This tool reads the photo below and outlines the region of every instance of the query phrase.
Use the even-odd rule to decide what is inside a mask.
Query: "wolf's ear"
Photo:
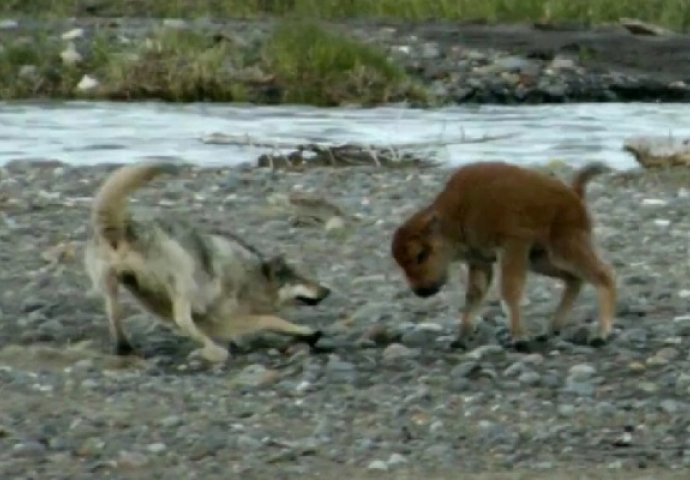
[[[262,266],[262,270],[264,274],[269,278],[274,278],[276,275],[278,273],[286,267],[286,262],[285,257],[281,254],[274,256],[263,262]]]

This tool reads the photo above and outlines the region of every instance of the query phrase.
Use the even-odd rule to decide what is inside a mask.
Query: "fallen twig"
[[[686,166],[690,167],[690,138],[675,138],[671,136],[663,137],[635,137],[625,140],[623,150],[631,153],[642,167],[649,168],[669,167]]]
[[[202,138],[202,142],[209,144],[241,146],[246,146],[270,149],[270,153],[260,155],[256,166],[274,169],[303,169],[309,167],[338,167],[371,165],[389,168],[422,167],[430,167],[438,165],[429,150],[437,149],[445,146],[485,142],[513,137],[509,134],[469,138],[464,135],[459,139],[429,142],[413,142],[395,145],[381,146],[370,144],[357,144],[327,145],[258,141],[247,135],[228,135],[220,133],[214,133]],[[289,153],[280,152],[288,149]],[[421,151],[427,151],[423,156]]]
[[[222,145],[247,146],[263,148],[282,149],[296,149],[303,145],[299,143],[258,141],[247,135],[231,135],[216,132],[205,136],[201,138],[202,142],[207,144]],[[414,142],[398,144],[386,147],[372,144],[351,144],[354,145],[359,145],[363,148],[368,148],[380,150],[384,148],[407,149],[421,149],[425,148],[449,146],[454,145],[484,143],[514,137],[514,134],[491,135],[485,135],[474,138],[465,137],[464,133],[461,137],[452,140],[425,142]]]

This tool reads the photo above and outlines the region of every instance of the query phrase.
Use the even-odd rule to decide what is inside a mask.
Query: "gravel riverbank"
[[[108,355],[107,322],[99,299],[90,297],[81,259],[89,200],[109,168],[14,162],[0,171],[0,256],[0,376],[3,396],[0,412],[0,478],[82,479],[103,478],[339,478],[344,472],[357,478],[456,478],[458,472],[483,473],[479,478],[521,478],[519,471],[539,471],[543,478],[566,478],[564,471],[590,471],[592,478],[671,478],[672,469],[690,468],[690,194],[687,170],[663,173],[621,173],[593,180],[588,193],[599,245],[617,272],[620,292],[615,340],[598,350],[582,345],[583,327],[597,315],[594,293],[588,286],[579,301],[564,339],[546,344],[541,352],[525,355],[505,351],[497,345],[506,328],[495,294],[487,305],[479,341],[468,352],[448,349],[458,308],[462,307],[460,277],[435,298],[423,300],[409,294],[389,255],[389,237],[397,221],[440,189],[448,170],[315,169],[302,173],[272,173],[264,169],[191,169],[180,178],[161,180],[137,195],[137,204],[194,219],[202,226],[218,222],[240,234],[265,252],[278,249],[302,264],[335,290],[324,304],[285,312],[288,318],[324,329],[320,352],[312,352],[279,336],[264,335],[246,339],[226,366],[214,371],[186,361],[191,345],[130,307],[127,328],[143,358],[123,360]],[[529,277],[525,319],[536,331],[556,306],[558,287],[544,278]],[[343,209],[343,221],[334,221],[323,211],[288,206],[287,195],[298,192],[315,195]],[[512,477],[484,473],[513,471]]]
[[[599,27],[464,24],[451,22],[350,21],[321,23],[327,31],[355,39],[382,51],[423,90],[391,84],[384,92],[377,72],[354,74],[349,85],[335,88],[317,82],[325,72],[305,74],[304,83],[314,82],[314,97],[324,96],[328,102],[371,103],[408,101],[413,104],[497,103],[501,104],[630,101],[690,101],[690,36],[670,33],[657,36],[635,35],[619,24]],[[0,68],[8,84],[2,88],[4,98],[45,96],[115,98],[154,98],[192,100],[220,99],[272,103],[281,102],[291,87],[283,82],[262,49],[278,20],[200,20],[113,18],[80,18],[60,20],[3,20],[0,26],[0,53],[7,52]],[[162,28],[195,32],[208,41],[195,38],[192,57],[166,60],[166,55],[187,51],[189,45],[163,47],[161,55],[151,53],[151,39]],[[175,71],[166,76],[150,63],[160,62]],[[220,44],[227,45],[226,54],[214,49]],[[198,67],[187,64],[193,59],[202,62]],[[357,95],[345,95],[342,89],[356,91]],[[335,64],[350,60],[340,59],[327,61]]]

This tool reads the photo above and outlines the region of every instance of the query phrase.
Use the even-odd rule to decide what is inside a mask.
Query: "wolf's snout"
[[[308,283],[301,283],[299,284],[286,286],[280,289],[279,294],[282,301],[296,301],[308,305],[317,305],[327,297],[329,296],[331,292],[328,288],[318,284]]]
[[[307,295],[298,295],[297,300],[307,305],[313,306],[318,304],[330,295],[331,291],[327,288],[322,286],[317,287],[319,288],[314,289],[313,294]]]

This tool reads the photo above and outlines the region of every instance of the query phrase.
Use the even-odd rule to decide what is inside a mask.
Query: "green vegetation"
[[[247,101],[262,103],[297,103],[330,106],[347,103],[374,104],[409,98],[424,100],[422,89],[410,81],[403,70],[389,61],[385,54],[370,46],[326,30],[313,23],[286,21],[258,45],[245,46],[226,36],[200,33],[189,29],[162,27],[144,39],[124,41],[114,33],[102,30],[78,49],[81,59],[71,64],[64,61],[61,54],[69,43],[56,37],[40,36],[19,37],[0,49],[0,99],[31,98],[69,98],[81,96],[119,100],[154,99],[169,101]],[[97,80],[98,86],[86,92],[79,92],[76,87],[85,73]]]
[[[328,19],[350,17],[383,17],[416,20],[428,19],[473,20],[484,20],[494,22],[528,21],[532,20],[577,21],[589,24],[616,21],[621,17],[633,17],[681,31],[690,30],[690,3],[686,0],[338,0],[90,0],[4,0],[0,6],[0,14],[8,15],[89,16],[158,16],[192,18],[205,16],[218,17],[249,17],[266,14],[281,15],[314,16]]]
[[[323,26],[322,20],[361,17],[393,18],[411,20],[439,19],[505,22],[534,20],[596,23],[632,17],[679,30],[690,31],[690,0],[307,0],[5,0],[0,3],[0,19],[20,19],[27,16],[42,18],[129,16],[179,18],[242,18],[272,15],[280,17],[279,25],[270,35],[248,41],[176,25],[159,28],[144,39],[135,34],[128,40],[121,38],[115,29],[103,28],[74,40],[78,54],[76,59],[65,59],[63,54],[69,42],[41,29],[13,29],[10,24],[0,31],[0,99],[48,97],[61,98],[87,97],[122,100],[157,99],[172,101],[245,101],[261,103],[303,103],[326,106],[350,103],[369,105],[406,99],[425,104],[428,99],[424,91],[400,66],[393,63],[383,51],[342,34],[336,25]],[[86,74],[98,81],[93,88],[81,92],[76,87]],[[584,62],[593,54],[583,48],[578,54]]]
[[[399,98],[401,93],[414,93],[414,88],[408,81],[404,71],[391,63],[383,53],[371,47],[338,34],[329,32],[314,24],[301,22],[288,22],[279,27],[265,45],[263,53],[268,70],[275,75],[276,83],[282,86],[282,103],[314,103],[324,105],[333,105],[347,101],[367,104],[392,101]]]
[[[104,44],[100,55],[106,59],[92,75],[102,81],[101,95],[111,99],[124,100],[155,98],[170,101],[246,101],[246,92],[242,82],[238,79],[236,74],[243,60],[228,40],[217,40],[193,31],[167,28],[161,28],[141,44],[129,49],[123,48],[108,50],[108,44]]]
[[[11,43],[4,45],[0,52],[0,98],[4,99],[19,98],[29,98],[37,96],[43,96],[44,92],[50,92],[50,96],[64,96],[79,80],[78,73],[72,68],[62,65],[59,48],[45,36],[37,36],[35,37],[21,37]]]

